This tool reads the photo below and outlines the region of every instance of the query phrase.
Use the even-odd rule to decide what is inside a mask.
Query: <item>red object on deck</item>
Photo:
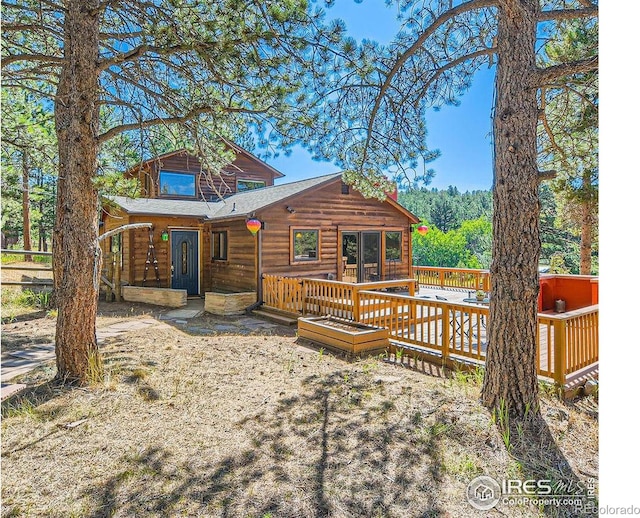
[[[593,305],[598,304],[598,278],[590,276],[568,275],[552,275],[542,275],[539,282],[540,286],[540,290],[538,298],[538,311],[555,310],[555,300],[565,300],[566,311],[574,310]]]

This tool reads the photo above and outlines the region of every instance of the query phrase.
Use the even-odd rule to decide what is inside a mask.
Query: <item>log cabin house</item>
[[[199,160],[181,149],[146,161],[127,173],[138,178],[142,193],[140,198],[113,196],[104,199],[101,220],[101,233],[129,224],[152,223],[152,229],[140,228],[126,230],[103,241],[104,251],[122,250],[120,279],[125,285],[183,289],[190,296],[203,296],[207,292],[237,293],[252,292],[260,300],[261,280],[264,274],[331,279],[352,282],[363,282],[411,277],[411,229],[418,219],[390,196],[383,201],[365,198],[353,188],[343,183],[338,173],[278,185],[274,182],[284,175],[233,143],[228,143],[236,155],[234,162],[225,170],[214,189]],[[248,219],[258,219],[262,225],[255,236],[247,228]]]

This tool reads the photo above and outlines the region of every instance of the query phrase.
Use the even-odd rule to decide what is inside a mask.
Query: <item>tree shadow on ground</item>
[[[207,444],[193,445],[193,455],[189,461],[166,445],[149,445],[138,454],[122,457],[120,470],[103,483],[87,487],[83,496],[91,502],[91,517],[113,516],[201,515],[226,517],[247,516],[309,517],[358,516],[438,517],[446,515],[437,501],[437,488],[442,479],[443,467],[441,436],[429,432],[421,417],[411,414],[400,418],[393,412],[396,402],[395,396],[385,394],[385,386],[370,375],[354,375],[353,370],[342,370],[323,376],[309,376],[296,396],[283,398],[236,423],[246,437],[250,437],[250,443],[215,445]]]
[[[1,402],[1,413],[3,419],[17,415],[30,415],[38,419],[52,420],[67,411],[67,406],[62,401],[55,405],[45,404],[54,401],[64,394],[74,389],[65,385],[56,380],[52,380],[38,384]],[[2,444],[2,458],[24,450],[53,436],[65,433],[61,428],[53,428],[49,432],[34,438],[27,443],[12,443],[11,438]]]
[[[47,310],[35,310],[30,312],[19,315],[13,316],[2,316],[2,324],[13,323],[22,323],[40,319],[46,317]]]
[[[597,513],[597,501],[594,494],[589,494],[588,490],[594,488],[596,480],[578,476],[559,447],[546,419],[568,421],[569,413],[559,408],[550,407],[546,410],[545,415],[537,414],[523,418],[511,418],[502,424],[498,418],[498,426],[508,450],[520,467],[520,480],[525,481],[534,481],[539,486],[532,491],[514,489],[509,496],[516,497],[525,496],[540,499],[540,516],[556,518],[569,518],[588,515]]]

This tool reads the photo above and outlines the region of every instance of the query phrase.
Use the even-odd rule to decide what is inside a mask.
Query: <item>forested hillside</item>
[[[449,186],[446,190],[430,189],[426,188],[399,193],[399,202],[422,220],[430,230],[424,235],[413,233],[413,258],[416,265],[489,269],[491,261],[493,200],[491,191],[469,191],[462,193],[454,186]],[[580,261],[580,231],[571,218],[561,200],[548,185],[543,184],[540,189],[541,215],[540,222],[542,246],[541,265],[550,265],[553,270],[559,273],[579,273]],[[592,249],[593,268],[591,273],[598,274],[597,249],[597,234]]]

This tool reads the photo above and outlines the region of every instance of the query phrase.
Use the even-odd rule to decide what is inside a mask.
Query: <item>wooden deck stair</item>
[[[298,322],[297,317],[295,317],[290,314],[286,314],[270,308],[261,307],[261,308],[252,310],[252,314],[255,316],[266,319],[279,324],[289,326],[297,325]]]

